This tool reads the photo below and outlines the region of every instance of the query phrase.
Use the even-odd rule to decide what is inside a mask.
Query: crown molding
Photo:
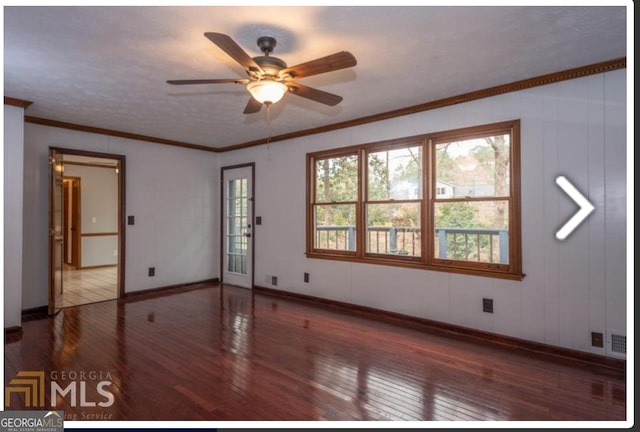
[[[137,134],[114,130],[88,126],[31,116],[25,116],[25,122],[30,123],[54,127],[67,129],[85,132],[105,135],[135,140],[167,145],[210,152],[218,152],[218,149],[210,147],[199,145],[178,141],[169,140],[161,138]]]
[[[25,108],[25,109],[34,103],[30,101],[14,98],[5,96],[4,99],[4,104],[7,105],[15,106]]]
[[[518,81],[438,100],[347,121],[310,129],[275,136],[268,139],[261,139],[225,147],[218,150],[221,152],[225,152],[286,140],[357,126],[444,107],[530,88],[583,77],[626,68],[626,57],[612,60]]]
[[[626,57],[607,61],[545,75],[466,93],[451,97],[346,121],[275,136],[219,148],[200,145],[125,132],[82,125],[37,117],[25,116],[25,122],[86,132],[106,135],[210,152],[226,152],[323,133],[413,114],[499,95],[531,88],[626,68]],[[27,107],[33,102],[5,97],[5,104]]]

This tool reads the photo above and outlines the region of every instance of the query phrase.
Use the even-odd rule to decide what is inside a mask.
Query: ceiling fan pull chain
[[[270,143],[271,133],[271,128],[270,109],[271,103],[267,103],[265,104],[267,107],[267,139],[266,143],[267,145]]]

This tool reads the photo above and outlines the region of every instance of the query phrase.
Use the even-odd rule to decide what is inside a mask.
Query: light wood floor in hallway
[[[117,298],[117,266],[83,269],[77,270],[73,267],[69,266],[65,266],[63,270],[63,307],[75,306],[90,303],[108,300],[112,300]]]
[[[23,322],[23,332],[7,335],[5,343],[5,388],[10,388],[19,371],[44,371],[46,409],[64,410],[66,420],[96,419],[101,420],[162,421],[166,420],[247,421],[473,421],[557,421],[570,426],[572,422],[624,422],[627,415],[625,369],[544,354],[465,337],[426,326],[422,328],[383,321],[367,315],[225,285],[203,284],[171,294],[152,294],[65,308],[58,315],[34,317]],[[48,390],[54,381],[61,389],[78,384],[84,373],[85,381],[84,401],[96,406],[81,406],[79,392],[51,398]],[[9,398],[10,409],[26,409],[24,395],[14,391]],[[107,381],[100,393],[99,381]]]

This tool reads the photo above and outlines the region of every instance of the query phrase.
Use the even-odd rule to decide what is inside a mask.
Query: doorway
[[[124,291],[124,182],[125,156],[56,148],[50,148],[50,269],[49,314],[55,314],[62,308],[101,301],[118,299]]]
[[[253,222],[254,202],[254,164],[247,164],[222,168],[222,213],[221,217],[222,227],[221,275],[223,283],[234,285],[250,289],[253,288],[254,252]]]

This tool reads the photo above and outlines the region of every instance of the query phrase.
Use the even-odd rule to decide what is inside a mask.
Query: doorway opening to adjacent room
[[[57,313],[61,308],[120,298],[124,290],[124,181],[125,156],[56,148],[50,148],[50,197],[49,228],[50,262],[48,311],[51,315]]]

